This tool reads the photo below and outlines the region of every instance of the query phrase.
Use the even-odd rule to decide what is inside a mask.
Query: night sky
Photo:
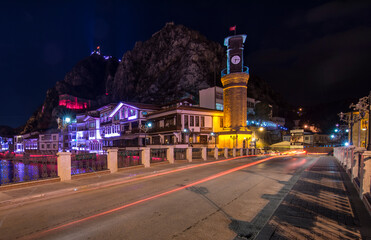
[[[368,94],[371,89],[370,71],[371,65],[371,1],[361,1],[193,1],[154,2],[144,1],[57,1],[11,1],[1,1],[0,14],[0,48],[1,103],[0,124],[17,127],[25,123],[35,110],[43,103],[47,89],[53,87],[80,60],[88,56],[95,46],[100,45],[104,55],[110,55],[120,58],[127,51],[132,49],[136,41],[145,41],[164,26],[167,21],[181,24],[198,31],[210,39],[222,44],[230,26],[237,25],[237,34],[247,34],[247,41],[245,45],[245,63],[250,67],[250,73],[257,75],[266,81],[292,104],[310,105],[352,97],[360,98]]]

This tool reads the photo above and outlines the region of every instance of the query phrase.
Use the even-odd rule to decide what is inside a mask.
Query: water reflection
[[[8,160],[0,160],[0,185],[4,185],[4,184],[21,182],[41,179],[53,177],[57,177],[57,169],[56,162],[43,160]]]

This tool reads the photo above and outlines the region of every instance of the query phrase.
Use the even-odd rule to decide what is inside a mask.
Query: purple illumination
[[[128,120],[132,120],[137,119],[137,115],[136,115],[129,117]]]
[[[123,104],[121,101],[117,107],[116,105],[116,107],[111,113],[109,116],[110,118],[114,116],[119,109],[123,106]]]

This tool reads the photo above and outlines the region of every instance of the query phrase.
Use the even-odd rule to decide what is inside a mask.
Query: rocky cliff
[[[134,49],[125,53],[118,67],[114,80],[108,83],[108,88],[115,100],[122,99],[129,99],[132,101],[160,103],[168,102],[181,97],[189,95],[197,96],[199,89],[206,88],[214,85],[214,72],[216,78],[220,83],[220,71],[225,64],[225,50],[220,44],[210,41],[198,32],[187,28],[181,25],[175,25],[169,22],[166,26],[152,36],[148,41],[142,42],[137,42]]]
[[[177,24],[169,23],[159,31],[152,35],[150,39],[144,42],[137,42],[132,50],[125,53],[120,63],[116,58],[106,59],[98,54],[94,54],[82,60],[65,76],[64,80],[57,82],[55,87],[48,90],[44,104],[40,107],[28,121],[22,132],[27,132],[56,127],[55,115],[58,104],[58,95],[63,94],[69,94],[78,97],[96,100],[101,103],[102,95],[106,101],[125,101],[161,104],[185,97],[193,96],[197,98],[199,90],[215,84],[221,86],[220,77],[220,72],[226,65],[226,58],[225,49],[218,43],[209,40],[198,32]],[[261,79],[251,76],[248,86],[248,96],[265,101],[271,104],[281,104],[285,102]]]

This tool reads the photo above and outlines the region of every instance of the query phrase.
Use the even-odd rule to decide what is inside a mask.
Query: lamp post
[[[212,132],[211,135],[212,136],[214,137],[215,149],[217,146],[217,138],[219,134],[214,132]]]
[[[64,152],[66,151],[65,146],[65,131],[70,123],[71,122],[71,118],[69,117],[64,117],[62,118],[58,117],[57,119],[58,129],[60,129],[62,134],[62,151]]]
[[[153,123],[149,122],[145,124],[140,126],[140,128],[145,134],[144,143],[144,147],[146,147],[146,138],[147,132],[148,132],[151,127],[152,129],[152,124]]]
[[[189,139],[188,135],[190,134],[189,131],[189,129],[185,128],[184,127],[183,131],[186,137],[186,140],[188,137],[187,144],[188,142],[188,146],[190,146]]]

